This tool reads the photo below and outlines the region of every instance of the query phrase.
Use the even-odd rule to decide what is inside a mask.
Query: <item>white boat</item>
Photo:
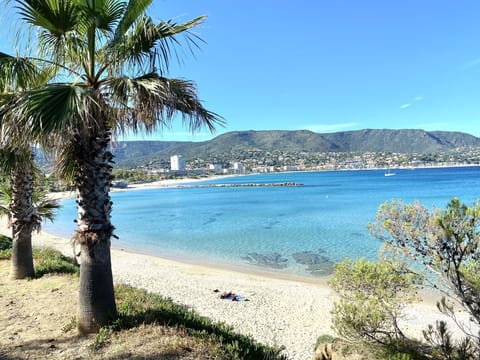
[[[387,169],[384,174],[384,176],[394,176],[397,174],[392,172],[391,173],[390,169]]]

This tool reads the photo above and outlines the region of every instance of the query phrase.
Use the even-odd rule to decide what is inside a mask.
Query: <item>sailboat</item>
[[[391,171],[390,169],[386,169],[385,174],[384,172],[384,176],[395,176],[396,174],[397,173],[391,172]]]

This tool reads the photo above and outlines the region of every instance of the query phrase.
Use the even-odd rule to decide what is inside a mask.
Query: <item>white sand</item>
[[[232,326],[240,333],[253,336],[257,340],[268,344],[287,347],[285,352],[290,359],[303,360],[311,358],[316,340],[320,335],[327,334],[333,335],[330,312],[336,296],[323,280],[306,282],[281,279],[206,266],[189,264],[151,256],[130,253],[119,250],[112,250],[112,266],[115,283],[124,283],[143,288],[170,298],[193,309],[200,314]],[[402,325],[410,335],[421,338],[421,330],[426,328],[427,324],[434,324],[436,320],[445,318],[440,315],[432,302],[423,302],[409,307]],[[68,240],[41,232],[33,236],[33,246],[52,246],[69,255],[73,253]],[[231,291],[246,297],[251,301],[234,302],[220,299],[216,289],[221,292]],[[5,219],[0,219],[0,232],[9,235]],[[467,319],[466,314],[461,314],[462,319]]]

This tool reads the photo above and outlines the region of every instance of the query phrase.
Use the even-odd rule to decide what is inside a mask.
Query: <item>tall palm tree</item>
[[[10,131],[7,136],[4,131],[9,121],[8,116],[2,116],[0,123],[0,173],[10,178],[9,187],[2,184],[0,191],[0,195],[4,203],[0,209],[0,213],[8,216],[9,224],[12,229],[12,252],[10,277],[14,279],[21,279],[34,276],[34,270],[32,252],[32,231],[40,229],[43,216],[36,206],[34,198],[35,194],[33,184],[36,166],[34,162],[32,149],[23,132]],[[14,57],[0,52],[0,106],[3,108],[19,97],[24,90],[35,85],[45,84],[51,71],[46,68],[42,70],[32,62],[22,57]],[[56,203],[52,202],[53,209],[59,207]],[[54,213],[43,213],[50,218]]]
[[[80,285],[77,324],[80,332],[86,333],[95,331],[108,320],[108,315],[116,313],[111,266],[110,243],[114,230],[111,220],[112,203],[109,194],[112,177],[111,173],[113,156],[110,151],[111,135],[129,130],[150,132],[169,125],[179,113],[183,122],[193,131],[205,126],[212,131],[223,121],[220,117],[204,108],[198,97],[195,85],[189,81],[163,77],[168,68],[170,55],[174,54],[181,33],[189,46],[196,46],[196,38],[189,30],[204,21],[202,16],[182,24],[166,21],[155,22],[145,13],[152,0],[17,0],[16,4],[22,19],[37,31],[39,54],[37,58],[56,66],[59,71],[56,82],[28,91],[9,108],[9,115],[16,118],[12,130],[19,128],[39,137],[55,133],[60,172],[72,180],[77,190],[77,230],[73,237],[75,254],[80,265]]]

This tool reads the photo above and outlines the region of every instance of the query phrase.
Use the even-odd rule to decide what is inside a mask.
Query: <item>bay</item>
[[[275,253],[285,259],[286,268],[274,270],[281,273],[305,276],[311,276],[305,265],[296,262],[292,255],[306,251],[318,254],[332,262],[341,261],[344,257],[376,259],[380,243],[369,234],[367,227],[373,220],[380,204],[393,198],[411,202],[417,199],[427,207],[444,207],[452,197],[458,197],[469,206],[479,197],[480,181],[480,167],[457,167],[459,168],[395,169],[395,176],[384,176],[384,170],[303,172],[263,174],[229,177],[204,182],[204,184],[230,184],[291,182],[303,184],[299,187],[207,187],[149,189],[111,193],[114,207],[112,220],[118,240],[112,239],[112,246],[136,252],[216,265],[230,265],[237,268],[248,267],[253,264],[245,259],[249,254],[266,255]],[[53,224],[44,224],[44,231],[69,238],[75,229],[76,208],[74,198],[62,201],[63,207]]]

